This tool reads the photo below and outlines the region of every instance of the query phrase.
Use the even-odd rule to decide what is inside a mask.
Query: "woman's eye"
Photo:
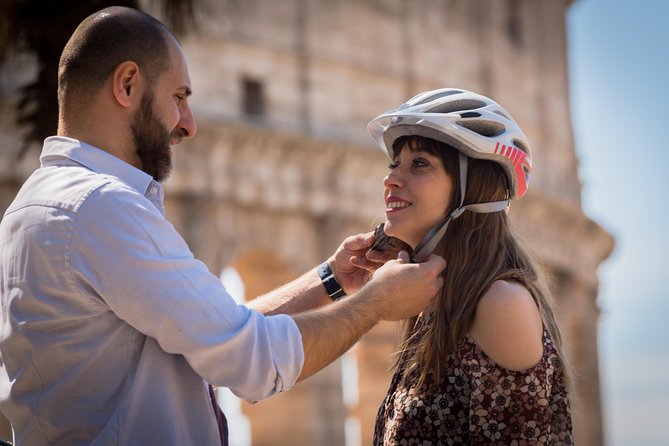
[[[400,166],[398,162],[393,162],[388,165],[389,170],[393,170]]]
[[[414,167],[422,167],[429,166],[429,161],[428,163],[425,159],[419,158],[413,160],[412,165]]]

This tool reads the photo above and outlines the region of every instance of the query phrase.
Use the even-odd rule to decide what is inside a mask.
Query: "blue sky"
[[[669,196],[669,148],[662,135],[669,127],[669,25],[669,0],[575,0],[568,14],[568,24],[572,117],[583,188],[583,199],[586,213],[616,237],[616,250],[600,269],[600,361],[607,444],[615,446],[638,444],[650,446],[667,444],[666,431],[669,419],[669,290],[665,283],[669,270]]]

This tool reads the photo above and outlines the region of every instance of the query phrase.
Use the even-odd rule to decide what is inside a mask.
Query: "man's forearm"
[[[298,380],[304,379],[326,366],[346,351],[365,333],[381,320],[395,321],[405,319],[421,312],[431,301],[444,282],[440,274],[446,264],[441,257],[431,256],[424,264],[409,264],[406,252],[396,260],[391,260],[376,271],[371,279],[357,292],[329,306],[293,316],[301,333],[304,352],[304,364]]]
[[[317,372],[347,351],[357,340],[381,320],[381,314],[372,307],[371,302],[364,294],[372,290],[364,289],[358,293],[327,307],[306,313],[295,315],[293,318],[301,332],[305,356],[303,368],[298,380],[302,380]]]
[[[268,316],[275,314],[288,314],[292,315],[320,307],[332,302],[322,285],[315,268],[308,271],[298,278],[276,289],[249,302],[247,306]]]
[[[365,333],[381,320],[396,321],[416,315],[428,305],[444,282],[440,275],[445,265],[444,260],[437,256],[430,256],[426,262],[419,264],[408,263],[408,256],[405,251],[398,259],[390,261],[376,271],[369,281],[357,292],[330,305],[324,306],[330,299],[326,293],[315,270],[310,271],[293,282],[262,298],[257,307],[267,314],[272,314],[280,312],[291,313],[301,333],[304,356],[304,361],[299,380],[305,379],[329,364],[347,350]],[[323,307],[309,311],[305,310],[319,306]]]

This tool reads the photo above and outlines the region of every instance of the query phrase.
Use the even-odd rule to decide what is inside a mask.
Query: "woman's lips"
[[[410,202],[395,196],[388,196],[386,199],[386,212],[397,212],[407,208],[413,203]]]

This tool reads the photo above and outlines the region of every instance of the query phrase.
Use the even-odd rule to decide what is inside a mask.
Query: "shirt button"
[[[156,195],[158,191],[159,190],[155,187],[152,187],[149,191],[151,195]]]

